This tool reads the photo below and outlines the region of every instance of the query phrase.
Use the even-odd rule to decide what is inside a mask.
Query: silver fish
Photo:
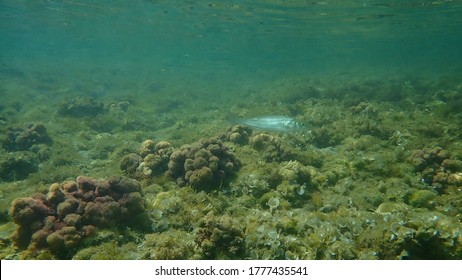
[[[290,117],[282,116],[261,116],[263,117],[258,117],[247,119],[241,119],[237,121],[237,123],[261,130],[265,130],[283,132],[293,132],[303,127],[303,125],[294,119]]]

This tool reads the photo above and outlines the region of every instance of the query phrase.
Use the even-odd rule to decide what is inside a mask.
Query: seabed
[[[343,76],[283,78],[242,88],[204,86],[200,83],[184,85],[157,81],[138,84],[116,77],[107,78],[114,73],[103,73],[71,79],[63,73],[24,72],[3,65],[0,74],[0,151],[0,259],[462,259],[461,211],[462,207],[462,101],[460,76],[355,78]],[[304,124],[303,129],[288,133],[258,130],[229,123],[229,113],[246,119],[275,113],[292,117]],[[112,182],[111,178],[136,181],[129,191]],[[71,196],[82,208],[64,208]],[[43,209],[30,210],[38,200],[46,204]],[[19,207],[17,198],[33,199]],[[23,219],[34,222],[25,228]],[[115,208],[106,208],[109,200]]]

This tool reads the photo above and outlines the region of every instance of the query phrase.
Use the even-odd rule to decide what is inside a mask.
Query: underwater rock
[[[81,240],[93,234],[96,228],[108,228],[129,226],[141,229],[149,223],[144,221],[149,220],[145,214],[144,203],[140,194],[141,188],[139,183],[135,180],[119,177],[112,177],[107,180],[97,180],[79,175],[75,182],[69,181],[59,184],[52,184],[46,195],[38,194],[30,197],[20,198],[13,201],[10,211],[11,218],[17,226],[15,233],[11,237],[17,247],[23,249],[27,248],[31,252],[43,250],[48,250],[58,258],[70,258],[70,254],[77,248]]]
[[[24,180],[28,175],[37,171],[39,167],[40,161],[37,157],[37,155],[32,152],[26,151],[18,151],[0,155],[0,180],[9,181]]]
[[[310,184],[312,179],[317,175],[313,167],[306,166],[295,160],[290,161],[281,163],[279,167],[278,171],[284,180],[290,183],[297,183],[301,185],[306,184]]]
[[[462,161],[460,160],[448,159],[444,159],[441,165],[444,169],[449,171],[452,172],[461,172],[462,170]]]
[[[26,128],[12,127],[8,128],[5,134],[6,138],[2,140],[2,146],[9,151],[28,150],[34,145],[41,144],[51,145],[52,141],[48,134],[45,126],[39,123],[29,124]]]
[[[124,156],[123,157],[120,164],[120,168],[123,172],[129,176],[133,176],[136,172],[138,167],[142,161],[142,158],[138,155],[134,153],[131,153]]]
[[[428,190],[419,190],[413,193],[412,193],[409,199],[409,204],[413,206],[413,207],[426,208],[430,209],[434,208],[435,203],[434,200],[435,199],[437,195],[435,192]]]
[[[416,171],[422,171],[429,167],[435,166],[439,166],[444,160],[449,158],[449,153],[440,147],[437,147],[432,149],[426,148],[422,150],[418,150],[414,151],[410,159],[415,168]]]
[[[392,202],[384,202],[380,204],[375,211],[376,213],[381,214],[391,213],[398,212],[405,212],[409,210],[409,208],[406,204],[402,203]]]
[[[228,215],[216,216],[211,212],[210,212],[200,221],[196,236],[196,242],[201,250],[203,259],[239,259],[243,257],[245,253],[244,228],[234,219]]]
[[[345,134],[340,133],[338,129],[330,129],[326,126],[320,126],[322,127],[314,128],[311,132],[311,133],[313,137],[313,143],[316,147],[321,148],[325,148],[333,146],[339,145],[345,136],[343,135]]]
[[[143,254],[142,252],[143,259],[166,260],[183,260],[200,259],[201,257],[196,251],[198,249],[194,240],[194,235],[191,233],[175,229],[171,229],[167,231],[159,233],[146,235],[145,247],[143,245]]]
[[[310,166],[306,166],[295,160],[280,163],[276,170],[277,174],[273,175],[271,180],[274,181],[277,192],[283,195],[284,199],[290,202],[291,207],[302,207],[306,204],[309,197],[314,195],[316,198],[315,192],[318,188],[318,184],[315,180],[316,172],[314,168]],[[313,203],[316,199],[312,199],[312,203],[316,204],[316,208],[320,207],[317,203]],[[264,197],[273,192],[271,191],[262,196]],[[276,177],[280,179],[276,181]]]
[[[121,112],[126,112],[130,106],[131,104],[129,101],[125,100],[123,101],[115,102],[110,104],[108,107],[109,111],[114,112],[123,111]]]
[[[73,117],[78,118],[92,116],[96,116],[104,113],[105,111],[103,103],[97,101],[92,98],[75,98],[77,99],[72,99],[65,102],[61,104],[58,110],[58,114],[62,116]]]
[[[282,140],[278,137],[270,135],[266,133],[258,133],[258,134],[251,136],[249,142],[251,147],[263,154],[265,161],[270,162],[280,162],[285,160],[289,160],[293,157],[294,153],[288,147],[284,145]]]
[[[448,185],[451,185],[455,186],[460,187],[462,186],[462,173],[455,173],[453,174],[449,174],[447,180]]]
[[[440,194],[447,192],[448,186],[462,187],[462,176],[460,172],[462,169],[462,161],[451,158],[450,153],[439,147],[414,151],[410,159],[414,166],[417,173],[419,173],[423,181],[429,185]]]
[[[36,123],[28,125],[26,128],[16,127],[9,127],[5,133],[1,140],[1,145],[9,153],[0,153],[0,180],[10,181],[26,179],[28,175],[37,171],[40,164],[48,159],[50,152],[49,146],[53,143],[44,125]]]
[[[350,109],[351,113],[356,115],[361,113],[366,112],[369,110],[370,106],[370,104],[366,102],[361,102],[354,106],[351,106]]]

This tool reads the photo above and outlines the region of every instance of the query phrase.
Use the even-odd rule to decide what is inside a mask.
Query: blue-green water
[[[304,1],[300,0],[208,1],[152,0],[120,1],[0,0],[0,259],[402,259],[462,259],[462,112],[462,1]],[[281,124],[297,124],[295,129],[280,128]],[[280,123],[267,125],[277,117]]]
[[[227,1],[59,1],[16,1],[2,0],[0,8],[1,61],[4,65],[26,69],[66,71],[122,71],[134,81],[144,83],[148,80],[172,80],[176,83],[187,83],[191,80],[210,82],[226,82],[234,85],[297,75],[318,75],[351,72],[361,75],[377,75],[398,73],[431,74],[454,71],[462,65],[462,32],[462,1]]]

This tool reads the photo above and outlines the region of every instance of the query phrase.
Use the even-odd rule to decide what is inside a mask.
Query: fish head
[[[287,123],[287,126],[289,130],[298,130],[303,129],[305,125],[302,123],[295,120],[292,120]]]

